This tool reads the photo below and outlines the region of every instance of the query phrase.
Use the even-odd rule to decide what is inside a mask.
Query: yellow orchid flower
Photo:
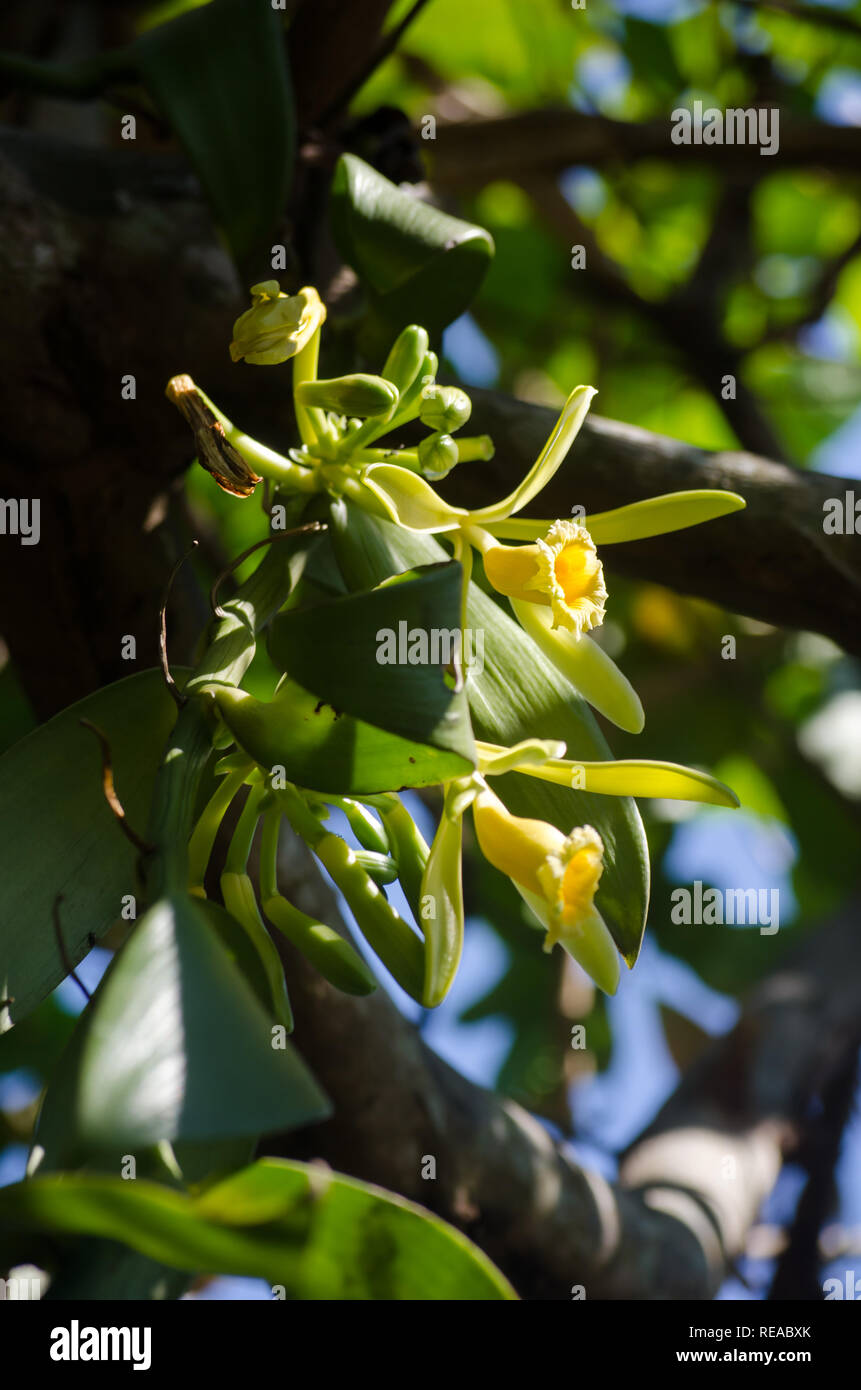
[[[566,520],[554,522],[543,538],[527,545],[511,546],[496,544],[482,545],[485,573],[492,586],[506,596],[549,606],[553,613],[553,628],[560,626],[579,634],[603,623],[607,594],[602,565],[593,539],[586,528]],[[480,541],[489,533],[481,532],[478,537]]]
[[[607,995],[616,993],[620,971],[618,951],[608,928],[593,901],[603,869],[604,848],[600,835],[590,825],[575,827],[568,836],[547,822],[514,816],[485,784],[473,802],[473,816],[479,847],[487,860],[510,878],[547,933],[543,946],[547,952],[558,942]]]
[[[235,321],[230,349],[231,359],[235,362],[243,358],[250,363],[264,365],[281,363],[296,355],[310,340],[325,320],[327,311],[314,287],[304,287],[294,296],[282,294],[278,280],[269,280],[251,287],[252,306]]]

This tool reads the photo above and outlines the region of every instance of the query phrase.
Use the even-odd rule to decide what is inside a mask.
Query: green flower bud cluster
[[[310,465],[322,461],[362,472],[368,466],[389,460],[430,480],[443,479],[459,461],[492,457],[493,447],[489,437],[454,440],[453,435],[469,421],[473,404],[462,389],[437,384],[438,357],[430,350],[428,332],[418,325],[409,325],[398,335],[378,376],[356,372],[333,379],[305,379],[294,382],[294,398],[298,415],[315,416],[317,427],[316,438],[289,454],[294,463]],[[381,448],[374,445],[416,419],[432,432],[415,447]]]

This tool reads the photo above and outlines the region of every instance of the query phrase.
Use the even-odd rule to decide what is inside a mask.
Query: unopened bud
[[[364,374],[353,374],[334,379],[303,382],[295,388],[295,402],[305,407],[332,411],[342,416],[366,418],[372,416],[388,415],[396,406],[398,401],[398,390],[389,382],[380,377]]]
[[[428,350],[429,340],[427,332],[423,327],[416,325],[409,325],[400,334],[391,348],[382,371],[382,376],[393,384],[401,396],[412,385],[421,370]]]
[[[471,402],[467,394],[458,388],[441,386],[434,384],[428,386],[422,393],[419,411],[419,418],[428,428],[448,434],[458,429],[467,422],[471,414]]]
[[[437,433],[422,440],[418,448],[419,463],[422,474],[429,479],[434,480],[444,478],[458,462],[458,448],[454,439],[448,434]]]
[[[314,287],[305,287],[292,297],[281,293],[278,281],[269,280],[251,287],[253,304],[234,324],[230,353],[233,362],[243,358],[249,363],[267,365],[284,362],[302,349],[326,318],[326,310]]]

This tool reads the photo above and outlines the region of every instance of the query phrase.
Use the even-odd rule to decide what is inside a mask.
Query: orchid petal
[[[552,611],[536,604],[513,599],[511,603],[519,622],[554,664],[572,683],[587,702],[626,732],[641,733],[645,721],[641,702],[630,683],[607,654],[586,634],[576,635],[563,629],[554,629]]]
[[[535,463],[520,484],[508,497],[497,503],[471,513],[471,521],[478,526],[503,520],[521,509],[544,488],[560,467],[584,421],[592,399],[596,393],[594,387],[578,386],[568,398],[548,440]]]
[[[516,769],[527,775],[560,785],[599,794],[686,800],[722,806],[737,807],[740,803],[732,790],[706,772],[671,763],[648,760],[626,760],[594,762],[576,762],[568,760],[550,760],[542,764],[522,764]]]
[[[738,511],[746,506],[745,500],[736,493],[721,490],[704,489],[677,492],[650,498],[587,517],[582,523],[589,531],[597,545],[638,540],[684,529]]]
[[[677,492],[646,499],[600,513],[587,516],[578,523],[588,530],[596,544],[602,545],[643,539],[687,528],[732,513],[745,507],[746,501],[734,492],[712,489],[698,489]],[[489,524],[493,534],[499,540],[533,541],[542,537],[554,523],[550,520],[512,519]]]
[[[372,464],[362,472],[362,483],[380,502],[391,519],[408,530],[415,532],[442,532],[457,528],[468,515],[464,509],[453,507],[446,503],[420,475],[393,464]]]
[[[620,975],[619,953],[607,926],[597,909],[593,907],[592,911],[577,933],[570,932],[560,939],[560,944],[603,992],[611,996],[616,993]],[[549,906],[544,898],[515,883],[514,886],[543,927],[550,929],[552,919]]]
[[[555,740],[530,739],[522,741],[510,747],[504,747],[493,744],[476,742],[476,747],[479,757],[480,771],[485,775],[500,775],[513,770],[522,770],[526,767],[538,767],[552,760],[560,761],[564,756],[565,744]]]

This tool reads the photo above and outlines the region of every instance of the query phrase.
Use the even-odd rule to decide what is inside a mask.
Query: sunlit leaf
[[[372,315],[374,337],[384,351],[397,333],[410,322],[422,323],[433,337],[468,308],[485,274],[494,250],[491,235],[482,228],[455,218],[396,186],[355,155],[341,156],[331,192],[332,227],[343,258],[355,269],[367,291]]]
[[[147,1181],[126,1182],[119,1178],[69,1174],[35,1179],[0,1190],[0,1220],[8,1249],[18,1233],[41,1232],[95,1236],[117,1240],[155,1261],[189,1271],[259,1277],[294,1300],[496,1300],[516,1297],[506,1279],[467,1237],[414,1203],[369,1185],[300,1163],[264,1159],[194,1197]]]

